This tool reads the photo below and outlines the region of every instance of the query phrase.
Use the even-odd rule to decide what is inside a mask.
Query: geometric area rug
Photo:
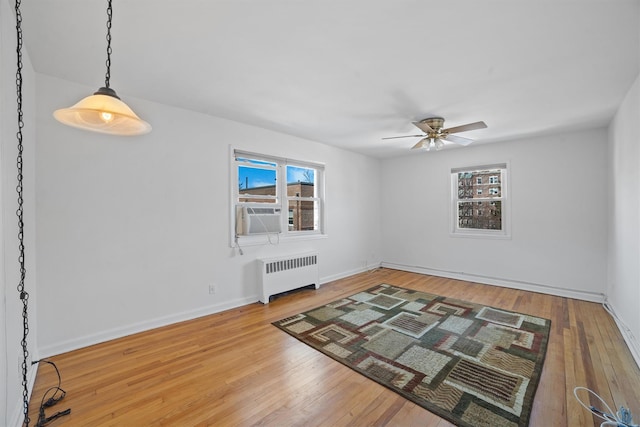
[[[310,346],[458,426],[471,427],[514,427],[527,426],[548,343],[550,320],[491,307],[384,284],[380,284],[367,290],[273,323],[277,327]]]

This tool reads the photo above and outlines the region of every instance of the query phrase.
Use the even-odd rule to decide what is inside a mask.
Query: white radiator
[[[259,267],[258,279],[261,287],[261,297],[260,301],[265,304],[269,303],[270,296],[280,293],[312,285],[317,289],[319,288],[318,266],[317,267],[318,254],[314,252],[285,257],[261,259],[258,259]]]

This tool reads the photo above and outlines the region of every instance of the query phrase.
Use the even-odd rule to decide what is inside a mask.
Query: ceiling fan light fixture
[[[440,138],[436,139],[434,145],[436,150],[440,150],[444,147],[444,143]]]
[[[100,88],[92,95],[84,98],[71,107],[56,110],[53,114],[55,119],[66,125],[82,129],[101,133],[124,136],[142,135],[151,132],[151,125],[138,117],[129,106],[120,99],[114,90],[110,88],[111,42],[112,0],[108,0],[107,13],[107,68],[105,78],[105,86]]]
[[[430,151],[434,149],[436,146],[433,138],[431,138],[427,146],[426,147],[426,151]]]

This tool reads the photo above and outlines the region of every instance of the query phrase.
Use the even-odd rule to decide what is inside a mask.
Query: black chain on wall
[[[22,49],[23,43],[21,23],[22,25],[22,17],[20,9],[21,0],[16,0],[15,5],[17,44],[16,52],[17,56],[16,86],[17,96],[17,115],[18,119],[17,144],[18,151],[17,158],[17,185],[16,189],[17,193],[18,207],[16,212],[18,220],[18,227],[20,278],[17,288],[18,293],[23,305],[22,313],[23,327],[23,335],[21,340],[21,344],[23,355],[22,366],[23,405],[24,421],[24,425],[28,426],[30,421],[28,413],[29,409],[28,374],[28,361],[29,355],[27,338],[29,330],[28,317],[28,303],[29,295],[25,289],[25,279],[26,275],[25,260],[24,230],[23,207],[24,202],[23,195],[23,137],[22,130],[24,126],[22,106],[22,85],[23,81],[22,74]]]

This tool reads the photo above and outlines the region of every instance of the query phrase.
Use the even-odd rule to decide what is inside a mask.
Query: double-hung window
[[[288,161],[285,167],[286,171],[286,207],[288,222],[287,232],[315,232],[320,231],[320,210],[322,202],[319,191],[319,187],[317,178],[321,173],[321,169],[317,166],[312,166],[308,164]]]
[[[246,239],[246,236],[266,234],[271,235],[276,234],[283,237],[322,234],[323,216],[323,199],[324,165],[315,163],[241,151],[233,149],[232,166],[232,202],[235,219],[233,226],[234,239]]]
[[[500,164],[486,165],[451,169],[451,234],[456,236],[510,237],[510,214],[507,196],[508,170],[506,162]],[[482,191],[488,186],[488,191]]]

